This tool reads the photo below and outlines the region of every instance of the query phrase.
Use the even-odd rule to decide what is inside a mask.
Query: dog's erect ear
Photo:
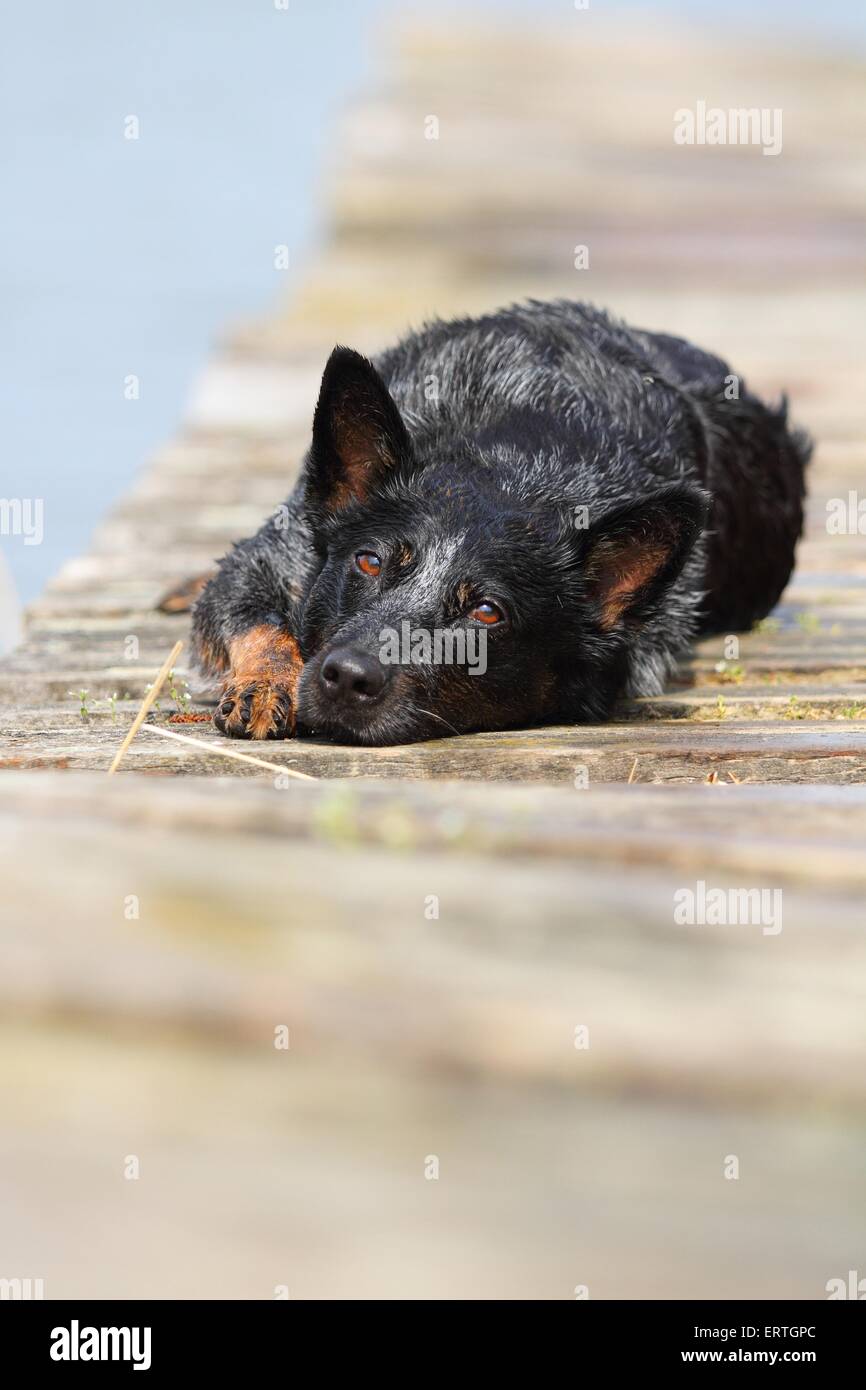
[[[638,621],[645,616],[649,607],[679,574],[706,520],[710,497],[695,486],[673,484],[659,489],[636,503],[629,503],[606,513],[585,532],[582,551],[583,571],[590,598],[598,604],[600,627],[611,630],[622,620]]]
[[[308,497],[313,504],[326,512],[339,511],[355,502],[363,502],[391,470],[395,470],[411,453],[411,444],[398,409],[378,372],[368,360],[350,348],[338,347],[331,353],[325,368],[313,423],[313,435],[308,468]]]

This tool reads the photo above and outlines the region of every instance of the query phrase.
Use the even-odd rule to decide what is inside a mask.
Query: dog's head
[[[465,436],[445,414],[410,431],[373,364],[349,349],[337,348],[325,368],[307,464],[307,513],[320,565],[305,599],[301,643],[306,662],[298,692],[298,721],[304,730],[356,743],[389,744],[476,730],[518,727],[544,721],[604,717],[625,673],[630,635],[657,611],[700,531],[706,509],[703,494],[688,485],[666,486],[575,525],[575,507],[545,491],[543,460],[526,456],[518,443],[490,444]]]

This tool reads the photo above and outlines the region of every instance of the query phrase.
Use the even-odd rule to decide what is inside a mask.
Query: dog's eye
[[[470,609],[467,616],[471,619],[486,625],[491,626],[504,621],[504,614],[498,606],[490,601],[485,600],[477,604]]]
[[[381,560],[378,554],[367,550],[363,550],[356,553],[355,558],[355,564],[360,571],[370,577],[378,577],[381,570]]]

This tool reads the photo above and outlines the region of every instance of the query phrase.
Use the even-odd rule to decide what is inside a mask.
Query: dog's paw
[[[218,731],[229,737],[259,740],[289,738],[295,733],[295,692],[303,664],[296,639],[278,625],[268,623],[254,626],[232,639],[228,645],[230,672],[225,678],[214,722]]]
[[[219,732],[229,737],[258,740],[290,738],[295,732],[294,681],[281,681],[277,676],[252,682],[233,676],[224,683],[218,708],[214,715],[214,724]]]

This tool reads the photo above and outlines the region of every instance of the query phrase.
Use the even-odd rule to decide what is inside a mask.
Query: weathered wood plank
[[[83,1030],[78,1012],[59,1022],[7,1018],[0,1028],[1,1054],[17,1058],[15,1074],[0,1072],[4,1131],[17,1137],[3,1148],[5,1182],[16,1197],[3,1219],[6,1268],[41,1271],[48,1297],[271,1298],[280,1284],[296,1299],[572,1299],[579,1283],[595,1298],[824,1298],[827,1278],[847,1274],[851,1250],[862,1247],[865,1199],[860,1135],[850,1120],[806,1107],[781,1114],[772,1101],[742,1113],[655,1099],[651,1091],[625,1087],[608,1099],[580,1085],[579,1054],[571,1087],[522,1086],[485,1079],[458,1067],[416,1069],[359,1054],[351,1036],[324,1056],[309,1047],[292,1017],[292,1051],[275,1055],[271,1018],[240,1047],[212,1034],[179,1058],[176,1040],[134,1022],[115,1031]],[[142,1162],[139,1182],[122,1181],[122,1163],[132,1148]],[[721,1164],[733,1150],[741,1159],[743,1179],[725,1183]],[[425,1181],[425,1159],[432,1153],[440,1160],[439,1181]],[[494,1037],[520,1046],[503,1019],[493,1022]],[[359,1014],[355,1001],[347,1000],[349,1022]]]
[[[289,838],[357,848],[367,844],[405,852],[444,851],[487,859],[491,856],[588,862],[735,874],[762,873],[773,881],[811,886],[826,882],[842,893],[866,883],[866,787],[756,786],[721,782],[697,787],[656,787],[638,782],[626,787],[591,781],[581,787],[477,782],[366,779],[362,789],[352,779],[287,785],[263,774],[251,779],[187,777],[168,786],[161,779],[115,778],[108,782],[96,773],[64,778],[47,770],[0,780],[0,806],[5,814],[160,828],[180,836],[185,830],[234,836]],[[721,794],[731,788],[735,801]]]
[[[3,1248],[15,1267],[31,1268],[34,1231],[48,1214],[52,1235],[39,1266],[53,1295],[268,1296],[284,1282],[295,1296],[415,1296],[566,1297],[581,1282],[596,1296],[762,1296],[819,1297],[857,1232],[865,1188],[854,1126],[864,1106],[860,856],[846,858],[854,878],[798,890],[795,824],[821,808],[827,837],[825,867],[863,831],[863,792],[744,790],[745,820],[765,836],[759,879],[784,887],[784,929],[772,939],[751,928],[677,928],[670,912],[675,888],[702,872],[740,884],[747,865],[727,856],[718,791],[570,793],[513,789],[414,786],[396,800],[389,786],[272,789],[233,782],[167,784],[136,779],[61,778],[56,802],[39,792],[48,773],[6,781],[14,803],[0,806],[0,929],[4,946],[2,1055],[17,1057],[15,1072],[0,1068],[0,1101],[13,1142],[3,1167],[18,1196],[7,1221]],[[618,848],[660,813],[674,832],[702,817],[705,837],[689,862],[630,860]],[[733,1238],[722,1163],[734,1151],[744,1167]],[[133,1206],[118,1173],[130,1150],[143,1164]],[[45,1176],[45,1147],[65,1153],[63,1190]],[[71,1258],[98,1216],[99,1259]],[[407,840],[401,817],[412,815],[425,834],[422,853]],[[166,1222],[175,1231],[171,1272],[160,1264]],[[290,1028],[290,1051],[274,1052],[274,1027]],[[438,1185],[423,1182],[430,1153],[442,1164]],[[786,847],[767,853],[766,828],[773,823]],[[560,860],[543,837],[548,826],[572,861]],[[820,1169],[835,1180],[816,1183],[815,1130],[820,1129]],[[582,833],[564,819],[566,798],[584,822]],[[239,1260],[238,1229],[259,1232]],[[589,1048],[574,1049],[575,1028],[588,1028]],[[440,900],[437,920],[423,913],[431,892]],[[727,1240],[711,1234],[719,1206]],[[140,905],[136,920],[124,916],[131,893]],[[464,799],[464,829],[454,819],[456,799]],[[134,1234],[135,1270],[123,1256]],[[26,893],[30,926],[16,907]]]
[[[138,826],[111,819],[109,802],[93,805],[94,821],[53,815],[37,800],[0,811],[0,865],[9,891],[0,909],[7,960],[0,995],[18,1010],[61,1015],[87,1001],[88,1014],[128,1026],[149,1019],[225,1040],[264,1036],[281,1017],[291,1017],[318,1054],[337,1044],[384,1057],[399,1032],[403,1065],[467,1065],[490,1077],[575,1084],[574,1013],[580,999],[604,1031],[604,1042],[583,1061],[580,1086],[603,1093],[636,1086],[682,1099],[700,1095],[721,1105],[817,1105],[866,1104],[861,1049],[866,1038],[862,984],[866,939],[860,929],[862,885],[783,886],[769,866],[760,881],[783,894],[771,934],[758,925],[686,927],[674,921],[675,892],[706,872],[721,888],[741,884],[711,857],[643,866],[630,874],[591,860],[548,859],[542,875],[532,858],[505,852],[480,899],[476,884],[489,855],[470,843],[390,847],[339,836],[341,873],[333,874],[333,839],[320,793],[303,787],[294,801],[318,801],[322,828],[316,836],[237,832],[237,809],[202,830],[158,823],[170,786],[151,790],[146,855]],[[787,1011],[793,998],[809,996],[809,1008],[791,1037]],[[25,884],[36,933],[16,907]],[[749,1022],[739,1040],[730,1035],[733,1016]],[[129,922],[123,914],[130,893],[141,915]],[[82,939],[88,942],[86,989],[80,967]],[[706,971],[716,969],[712,994],[705,989]],[[60,866],[65,911],[57,911]],[[440,916],[425,914],[432,893]]]
[[[728,781],[860,783],[866,780],[866,727],[860,719],[827,720],[812,719],[775,721],[741,719],[712,722],[693,720],[664,720],[480,734],[381,749],[341,746],[303,737],[263,751],[317,777],[457,778],[476,780],[570,783],[582,776],[602,782],[636,780],[655,783],[702,782],[711,774]],[[1,718],[0,737],[6,767],[52,766],[62,759],[69,768],[98,769],[106,767],[130,720],[119,714],[116,724],[102,712],[85,721],[73,716],[71,703],[64,726],[33,729],[32,721]],[[167,748],[143,730],[130,749],[124,762],[125,773],[163,771],[178,774],[223,775],[229,766],[206,747],[218,739],[213,730],[200,725],[183,730],[203,745],[201,754],[187,747]],[[238,765],[230,776],[258,775]]]

